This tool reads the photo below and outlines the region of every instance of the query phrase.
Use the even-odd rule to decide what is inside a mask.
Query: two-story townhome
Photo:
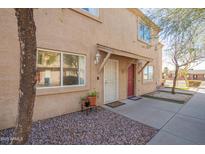
[[[80,9],[34,9],[34,18],[36,26],[37,46],[37,91],[33,119],[35,121],[40,119],[44,119],[80,110],[80,100],[81,96],[85,96],[89,91],[96,90],[98,93],[97,104],[101,105],[118,100],[126,99],[128,96],[141,95],[153,91],[161,84],[161,67],[162,59],[161,54],[162,46],[158,41],[159,28],[147,17],[138,9],[109,9],[84,8]],[[14,9],[0,9],[0,91],[0,129],[15,126],[17,113],[19,80],[20,50],[19,44],[17,26],[17,22]]]

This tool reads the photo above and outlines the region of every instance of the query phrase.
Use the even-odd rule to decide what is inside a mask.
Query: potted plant
[[[85,102],[87,101],[87,97],[86,96],[82,96],[81,99],[81,105],[84,106],[85,106]]]
[[[94,91],[92,91],[88,93],[88,97],[87,97],[89,102],[90,102],[91,107],[92,106],[96,106],[96,103],[97,93],[94,89]]]
[[[84,109],[85,111],[85,106],[87,109],[90,105],[90,103],[88,99],[87,100],[87,96],[82,96],[81,99],[81,113]]]
[[[87,99],[85,102],[85,107],[89,107],[90,105],[90,103]]]

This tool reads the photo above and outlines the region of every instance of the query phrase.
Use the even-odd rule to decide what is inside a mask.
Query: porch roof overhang
[[[106,52],[107,54],[100,66],[98,72],[99,74],[106,63],[108,59],[109,59],[111,55],[115,55],[131,58],[135,60],[141,60],[146,61],[145,65],[140,70],[138,73],[140,73],[146,65],[150,63],[152,60],[153,62],[153,59],[148,57],[147,57],[137,54],[123,50],[118,49],[106,46],[101,44],[97,44],[97,50],[99,51]]]
[[[130,58],[135,59],[147,61],[151,62],[153,59],[148,57],[147,57],[137,54],[130,52],[129,52],[125,50],[118,49],[106,46],[101,44],[97,44],[97,48],[100,52],[101,51],[112,54],[112,55],[116,55]]]

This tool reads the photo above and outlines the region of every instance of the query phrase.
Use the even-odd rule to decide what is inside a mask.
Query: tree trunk
[[[175,94],[175,89],[178,75],[179,68],[180,67],[176,66],[174,80],[173,81],[172,94]]]
[[[189,82],[187,76],[187,74],[184,74],[184,79],[187,87],[189,87]]]
[[[33,17],[33,9],[15,9],[15,13],[17,20],[18,30],[18,34],[20,45],[20,77],[19,94],[18,107],[17,124],[14,132],[14,136],[12,141],[11,144],[24,144],[27,142],[32,125],[32,120],[34,104],[35,100],[36,90],[35,84],[36,86],[36,51],[37,47],[36,40],[36,30],[35,23]]]
[[[188,77],[188,71],[189,65],[188,65],[183,68],[185,69],[182,69],[182,73],[187,87],[189,87],[189,83],[188,79],[187,75]]]

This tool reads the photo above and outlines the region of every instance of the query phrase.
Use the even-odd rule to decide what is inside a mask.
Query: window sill
[[[52,87],[38,88],[37,86],[36,95],[37,96],[52,95],[56,94],[69,93],[83,91],[87,91],[90,89],[88,88],[90,87],[86,86],[81,85],[83,86],[79,86],[65,87]]]
[[[155,82],[152,80],[143,80],[143,84],[146,84],[144,85],[149,84],[153,84]]]
[[[100,18],[100,12],[98,17],[91,14],[78,8],[71,8],[72,10],[87,17],[98,22],[102,23],[102,20]]]
[[[138,40],[137,38],[138,42],[143,43],[143,44],[151,47],[151,43],[147,43],[147,42],[138,38]]]

